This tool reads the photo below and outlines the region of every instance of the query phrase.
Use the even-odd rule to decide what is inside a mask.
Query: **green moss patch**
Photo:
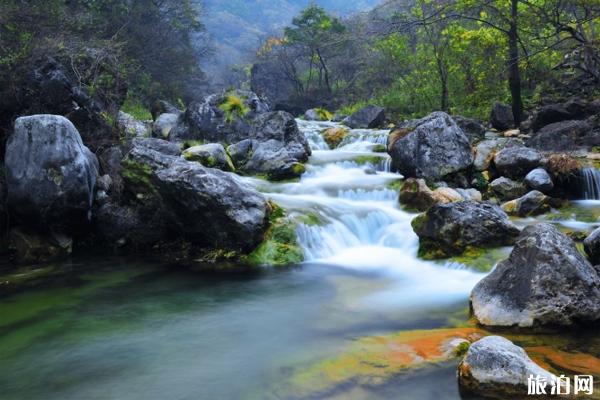
[[[253,265],[260,265],[283,266],[301,263],[304,259],[303,253],[297,242],[296,227],[296,223],[286,216],[285,211],[273,203],[272,204],[273,209],[269,218],[270,226],[266,234],[263,242],[247,257],[247,262]]]
[[[135,191],[139,193],[156,194],[156,189],[152,182],[152,169],[147,165],[128,159],[127,159],[122,161],[122,176],[133,189]]]

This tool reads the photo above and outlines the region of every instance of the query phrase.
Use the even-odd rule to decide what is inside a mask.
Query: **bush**
[[[243,99],[239,97],[234,94],[228,94],[223,101],[218,107],[224,112],[226,122],[230,123],[233,122],[234,118],[242,118],[249,112],[249,108],[245,104]]]

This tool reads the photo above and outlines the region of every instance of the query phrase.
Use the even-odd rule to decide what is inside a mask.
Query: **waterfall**
[[[422,260],[417,257],[419,241],[411,226],[411,222],[415,215],[401,209],[398,202],[398,190],[389,188],[390,184],[402,179],[401,175],[390,172],[391,158],[380,147],[386,143],[388,130],[351,130],[338,148],[331,151],[323,140],[322,133],[327,128],[341,126],[337,123],[305,121],[298,120],[299,128],[307,138],[313,151],[305,172],[299,181],[281,183],[245,178],[248,183],[253,184],[268,197],[285,209],[291,215],[300,217],[296,232],[298,242],[304,253],[305,261],[317,267],[333,267],[393,276],[398,284],[385,290],[380,298],[368,298],[371,303],[382,301],[387,304],[403,305],[464,300],[482,275],[465,268],[457,268],[456,263],[441,264]],[[316,217],[303,220],[302,216]]]
[[[600,170],[591,167],[589,168],[583,168],[582,172],[584,184],[583,189],[583,196],[585,200],[600,200]]]

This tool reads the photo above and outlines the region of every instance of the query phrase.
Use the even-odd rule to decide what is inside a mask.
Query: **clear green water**
[[[2,297],[0,301],[0,396],[3,400],[100,399],[267,399],[296,398],[286,383],[292,375],[314,361],[334,355],[355,338],[407,329],[447,326],[450,320],[466,319],[466,302],[429,309],[370,307],[361,301],[393,284],[387,277],[374,274],[360,274],[322,265],[305,265],[287,270],[264,270],[259,272],[226,276],[196,272],[176,267],[119,260],[83,262],[67,279],[58,280],[39,288]],[[455,364],[426,371],[413,378],[371,388],[358,387],[343,391],[343,398],[390,398],[391,393],[413,393],[410,398],[458,398],[455,377]],[[436,375],[436,385],[432,386],[428,377]],[[336,399],[336,392],[322,396]]]

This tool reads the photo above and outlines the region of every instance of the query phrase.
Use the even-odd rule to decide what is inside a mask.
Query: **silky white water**
[[[306,261],[324,268],[342,268],[368,274],[385,274],[396,283],[363,300],[373,306],[410,307],[457,301],[466,299],[474,285],[484,275],[469,270],[455,263],[443,265],[421,260],[417,257],[418,239],[411,227],[411,222],[415,215],[404,211],[399,207],[397,189],[389,188],[390,184],[401,179],[401,175],[389,172],[390,159],[387,154],[372,152],[376,145],[385,144],[389,130],[350,130],[348,135],[337,149],[330,150],[322,137],[322,131],[337,124],[330,122],[313,122],[299,120],[298,125],[307,138],[313,150],[306,172],[297,183],[270,183],[254,179],[248,180],[292,215],[313,215],[319,220],[319,224],[300,224],[297,229],[298,240],[304,252]],[[364,159],[380,158],[376,164]]]
[[[583,198],[587,200],[600,200],[600,170],[593,168],[585,168],[582,170],[583,180]]]

